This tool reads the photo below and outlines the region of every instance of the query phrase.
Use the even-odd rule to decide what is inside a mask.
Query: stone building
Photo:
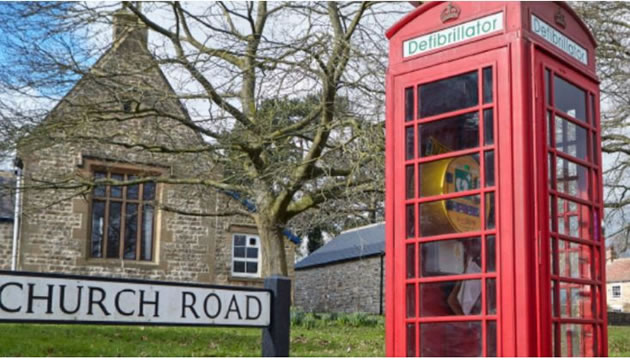
[[[609,311],[613,311],[630,313],[630,258],[613,258],[607,262],[606,273],[607,303]]]
[[[0,171],[0,269],[10,268],[10,264],[12,253],[11,245],[10,241],[13,235],[14,207],[13,194],[12,190],[14,187],[14,177],[12,173]]]
[[[193,177],[214,180],[222,169],[198,153],[192,154],[186,149],[203,146],[204,142],[194,129],[194,124],[147,47],[148,31],[132,13],[121,10],[114,15],[113,42],[111,46],[30,135],[22,140],[18,147],[18,157],[23,163],[23,196],[17,245],[17,270],[239,285],[261,286],[263,281],[261,242],[251,218],[246,216],[195,216],[199,214],[218,213],[240,204],[237,200],[208,186],[180,184],[177,180]],[[11,266],[6,254],[11,253],[13,218],[0,219],[0,269],[7,269]],[[293,265],[294,245],[286,239],[287,262]],[[120,186],[94,184],[100,180],[127,183]]]
[[[295,306],[307,312],[361,312],[377,314],[383,314],[384,308],[384,263],[385,223],[380,223],[345,231],[305,258],[295,264]]]

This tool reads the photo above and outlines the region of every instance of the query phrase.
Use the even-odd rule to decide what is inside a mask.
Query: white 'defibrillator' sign
[[[221,325],[263,327],[270,325],[271,294],[268,290],[247,288],[243,289],[180,283],[167,283],[129,280],[109,279],[28,273],[0,272],[0,321],[116,323],[122,324],[169,325]]]

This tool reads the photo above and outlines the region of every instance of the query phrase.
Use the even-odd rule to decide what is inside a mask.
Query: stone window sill
[[[233,276],[229,276],[228,279],[230,281],[248,282],[257,283],[264,283],[264,279],[263,278],[255,277],[245,277]]]
[[[91,258],[89,259],[84,259],[80,265],[91,266],[118,267],[116,268],[128,268],[151,269],[156,269],[161,266],[157,263],[149,261],[126,260],[114,259],[95,259]]]

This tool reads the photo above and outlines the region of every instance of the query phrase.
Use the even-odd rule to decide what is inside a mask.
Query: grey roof
[[[0,221],[13,221],[14,215],[14,193],[15,179],[11,176],[5,176],[4,174],[0,174]]]
[[[384,254],[385,234],[385,223],[379,223],[345,231],[311,254],[295,264],[295,269],[298,270],[327,264],[382,254]]]

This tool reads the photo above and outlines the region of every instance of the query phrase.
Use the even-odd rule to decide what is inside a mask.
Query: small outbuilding
[[[307,312],[361,312],[377,314],[383,314],[384,308],[384,253],[385,223],[378,223],[345,231],[308,256],[295,264],[295,306]]]
[[[607,263],[606,270],[607,306],[608,304],[609,311],[613,311],[630,313],[630,258],[621,258],[617,259],[613,259]]]

